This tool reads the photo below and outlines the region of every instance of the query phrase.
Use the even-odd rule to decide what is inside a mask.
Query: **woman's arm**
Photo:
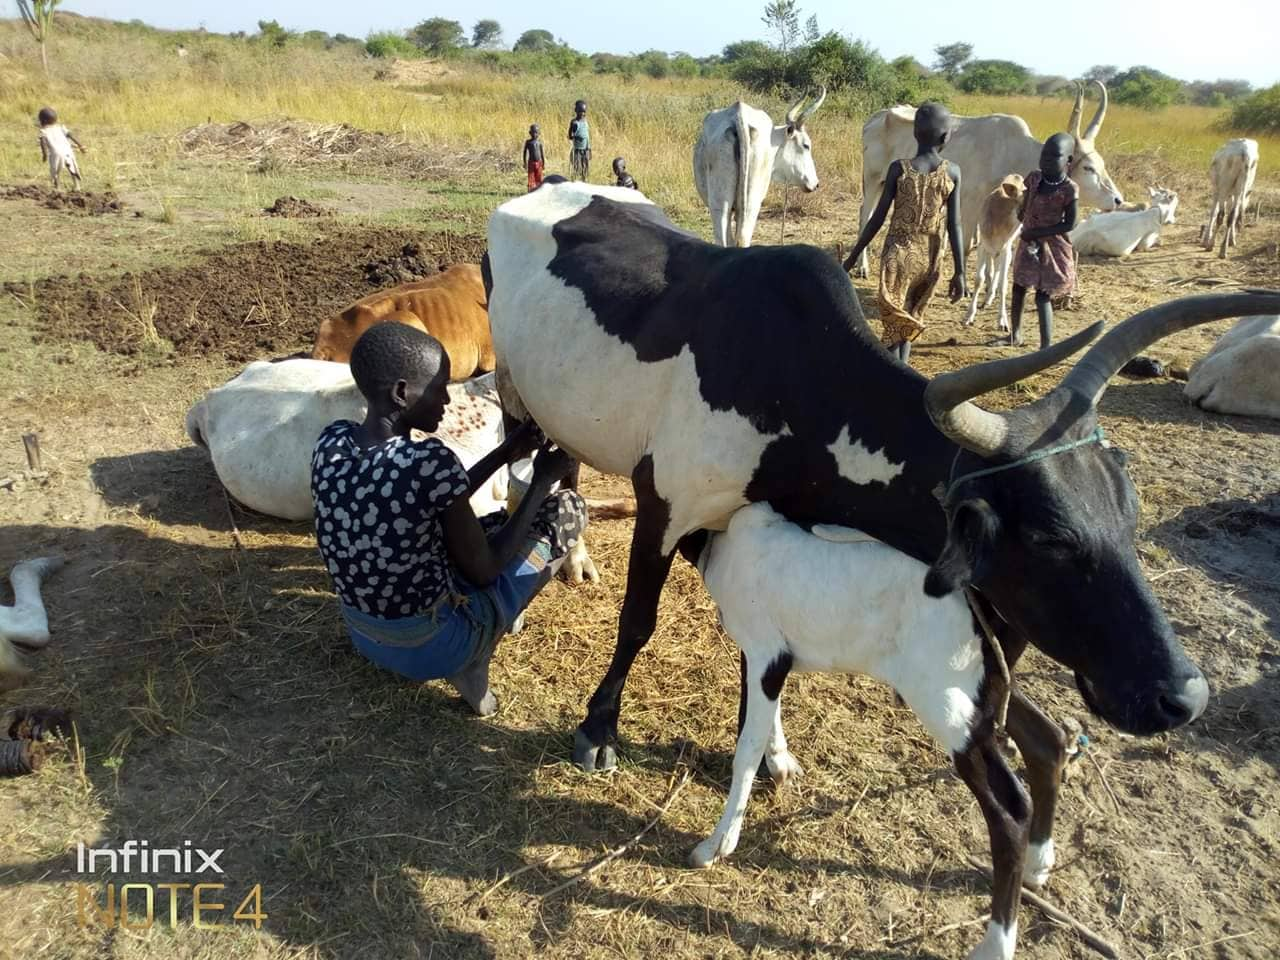
[[[876,208],[858,238],[853,249],[843,264],[846,272],[852,269],[865,249],[881,228],[896,195],[896,189],[900,175],[900,164],[895,162],[889,169],[881,196]]]
[[[948,198],[947,219],[948,236],[953,258],[953,275],[949,290],[951,302],[957,302],[967,294],[967,286],[960,204],[961,182],[961,170],[955,163],[949,163],[954,185]]]
[[[538,509],[554,484],[568,474],[574,461],[564,452],[543,447],[535,459],[533,480],[527,493],[509,520],[491,539],[486,536],[467,497],[459,497],[442,514],[442,524],[446,547],[452,561],[470,583],[482,587],[492,584],[510,563],[526,540]]]
[[[527,455],[537,446],[541,432],[532,419],[523,422],[509,433],[499,446],[483,457],[467,472],[469,488],[466,497],[470,496],[500,468]]]

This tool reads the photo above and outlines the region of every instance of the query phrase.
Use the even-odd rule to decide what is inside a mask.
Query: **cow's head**
[[[1108,106],[1108,94],[1105,86],[1101,81],[1093,80],[1099,90],[1099,105],[1094,117],[1082,135],[1080,128],[1084,96],[1083,86],[1077,84],[1076,98],[1071,115],[1068,128],[1075,141],[1075,148],[1068,174],[1079,188],[1079,200],[1088,206],[1106,210],[1117,209],[1123,202],[1123,196],[1108,175],[1104,161],[1094,142],[1102,126]]]
[[[1026,639],[1072,670],[1088,707],[1121,730],[1144,735],[1174,728],[1197,718],[1207,705],[1208,686],[1199,669],[1188,658],[1139,567],[1133,544],[1139,505],[1121,453],[1098,440],[1096,405],[1109,380],[1125,362],[1164,336],[1196,324],[1228,317],[1280,312],[1280,291],[1251,291],[1246,293],[1190,297],[1152,308],[1120,324],[1094,345],[1056,388],[1037,402],[1002,414],[982,410],[969,400],[1066,358],[1098,335],[1102,323],[1036,354],[989,362],[934,378],[925,391],[926,406],[935,426],[961,447],[943,502],[949,525],[944,549],[926,577],[925,592],[937,597],[969,585],[976,586]]]
[[[788,110],[782,130],[782,142],[775,155],[771,179],[786,186],[799,186],[806,192],[812,192],[818,189],[820,183],[812,155],[812,142],[806,127],[807,119],[822,105],[827,91],[822,87],[819,97],[805,109],[800,110],[806,98],[802,97]]]
[[[1179,198],[1176,192],[1163,187],[1149,187],[1148,189],[1151,205],[1160,208],[1162,224],[1175,224],[1175,216]]]

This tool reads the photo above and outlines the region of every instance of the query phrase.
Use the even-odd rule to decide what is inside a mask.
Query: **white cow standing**
[[[1219,225],[1224,227],[1219,258],[1226,259],[1228,247],[1236,244],[1237,227],[1243,224],[1243,218],[1255,180],[1259,157],[1258,141],[1246,138],[1228,140],[1213,156],[1210,167],[1210,178],[1213,195],[1213,203],[1208,222],[1202,230],[1203,247],[1207,250],[1213,249],[1215,233]]]
[[[954,161],[962,170],[961,219],[967,249],[972,244],[980,218],[983,200],[1010,174],[1023,175],[1038,168],[1042,141],[1033,136],[1027,124],[1019,117],[1002,113],[976,117],[953,116],[952,135],[942,151],[945,158]],[[863,190],[859,228],[864,227],[879,200],[890,164],[900,158],[913,156],[917,149],[913,133],[915,107],[901,105],[874,113],[863,126]],[[1077,139],[1068,175],[1078,185],[1080,206],[1111,210],[1120,206],[1124,198],[1107,173],[1104,161],[1093,142],[1101,130],[1109,102],[1105,85],[1095,80],[1101,94],[1097,113],[1082,134],[1080,130],[1084,91],[1079,87],[1067,130]],[[857,264],[856,276],[868,277],[869,261],[866,252]]]
[[[1279,315],[1243,318],[1215,343],[1210,352],[1192,366],[1184,394],[1200,407],[1218,413],[1265,417],[1280,420],[1280,319]]]
[[[822,105],[826,95],[825,87],[816,100],[802,111],[803,97],[787,111],[784,125],[775,126],[768,114],[741,101],[707,115],[693,152],[694,183],[711,216],[714,242],[720,246],[749,247],[770,180],[812,192],[820,186],[812,155],[812,142],[805,127],[807,119]]]
[[[1138,250],[1146,251],[1158,246],[1163,225],[1174,223],[1178,197],[1175,192],[1157,188],[1149,188],[1152,203],[1147,209],[1139,211],[1121,211],[1098,213],[1080,223],[1068,236],[1077,254],[1113,257],[1124,257]]]

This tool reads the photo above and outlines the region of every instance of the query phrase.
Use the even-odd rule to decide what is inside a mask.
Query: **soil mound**
[[[302,219],[329,216],[330,212],[306,200],[292,196],[284,196],[276,199],[272,205],[264,209],[264,215],[292,219]]]
[[[108,191],[100,193],[83,192],[63,192],[37,185],[10,186],[0,191],[0,199],[29,199],[50,209],[80,212],[89,215],[102,215],[110,213],[121,213],[126,205],[112,192]]]

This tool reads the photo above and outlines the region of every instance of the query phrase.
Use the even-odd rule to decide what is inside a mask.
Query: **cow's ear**
[[[962,501],[952,512],[946,542],[940,556],[930,568],[924,582],[924,592],[931,597],[941,597],[968,586],[981,579],[986,572],[999,528],[999,518],[988,503],[980,498]]]
[[[1016,184],[1006,182],[1001,185],[1001,189],[1005,197],[1012,199],[1018,199],[1020,191]]]

